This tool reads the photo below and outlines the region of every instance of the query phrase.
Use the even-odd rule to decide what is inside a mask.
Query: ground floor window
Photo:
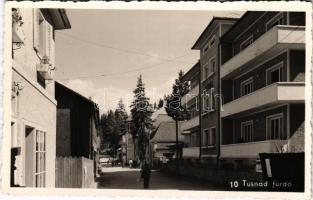
[[[283,114],[281,113],[282,114],[278,114],[267,117],[267,138],[270,139],[280,139],[282,140],[288,138],[285,136],[287,136],[284,130],[283,123]]]
[[[207,146],[208,144],[209,130],[207,129],[205,129],[203,133],[202,140],[202,144],[203,146]]]
[[[203,138],[202,143],[203,146],[214,146],[215,144],[216,132],[216,128],[214,127],[212,127],[209,129],[204,130]]]
[[[253,140],[253,121],[251,120],[244,122],[241,123],[241,137],[244,142],[252,142]]]
[[[45,187],[46,171],[46,136],[45,132],[37,130],[36,132],[35,153],[36,158],[35,175],[35,186],[38,187]]]

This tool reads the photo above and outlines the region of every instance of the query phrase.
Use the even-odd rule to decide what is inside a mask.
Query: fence
[[[83,157],[57,157],[56,160],[56,187],[59,188],[86,188],[93,187],[94,183],[93,161]]]

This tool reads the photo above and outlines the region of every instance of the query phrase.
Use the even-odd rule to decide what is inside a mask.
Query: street
[[[138,181],[140,174],[140,169],[134,169],[118,167],[105,168],[105,173],[101,177],[97,179],[98,184],[98,188],[107,189],[143,189],[143,181]],[[152,170],[151,174],[150,183],[150,189],[167,189],[190,190],[220,190],[221,188],[203,181],[180,177],[163,173],[163,172]]]

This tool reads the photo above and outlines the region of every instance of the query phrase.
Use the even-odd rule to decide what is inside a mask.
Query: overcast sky
[[[238,17],[243,13],[232,12],[188,11],[166,11],[122,10],[67,10],[67,14],[72,26],[69,30],[56,31],[56,57],[57,69],[55,78],[86,97],[90,97],[98,103],[102,113],[110,109],[115,109],[119,99],[122,98],[127,108],[128,108],[133,98],[133,93],[138,75],[142,74],[146,89],[146,93],[152,104],[165,94],[169,94],[174,80],[179,70],[188,71],[199,59],[199,51],[190,49],[213,16]]]

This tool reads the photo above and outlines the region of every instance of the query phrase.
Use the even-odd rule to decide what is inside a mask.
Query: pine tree
[[[126,134],[127,130],[127,123],[128,115],[126,111],[125,106],[121,98],[118,103],[117,109],[115,111],[115,117],[118,128],[119,126],[120,134],[122,135]]]
[[[145,95],[145,89],[144,85],[142,81],[142,77],[141,74],[138,78],[136,88],[133,92],[134,92],[134,99],[131,105],[131,112],[133,124],[133,137],[137,138],[138,140],[138,152],[139,158],[141,161],[145,160],[147,146],[149,145],[149,134],[152,129],[153,129],[153,125],[151,117],[153,113],[152,105],[149,103],[149,99]]]
[[[178,121],[182,121],[189,118],[189,113],[188,113],[186,108],[184,108],[181,104],[181,98],[189,92],[189,87],[188,82],[184,81],[183,82],[183,78],[184,74],[182,70],[179,71],[178,77],[173,85],[172,91],[171,95],[165,97],[166,102],[166,106],[165,108],[168,115],[169,116],[176,122],[176,158],[178,159],[179,152],[178,145]]]
[[[163,99],[159,99],[159,101],[157,107],[158,109],[162,108],[164,103]]]

